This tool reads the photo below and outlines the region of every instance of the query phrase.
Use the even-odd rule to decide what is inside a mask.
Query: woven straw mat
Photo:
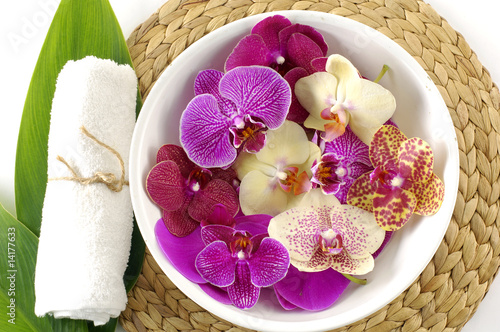
[[[433,259],[414,283],[393,301],[371,316],[335,331],[459,331],[475,312],[498,271],[500,263],[499,209],[500,135],[500,93],[490,76],[462,36],[458,33],[426,3],[413,0],[315,0],[304,1],[284,0],[219,0],[183,2],[179,0],[170,0],[132,33],[128,40],[128,46],[138,75],[141,95],[145,98],[166,66],[187,47],[206,34],[226,24],[247,16],[278,10],[311,10],[331,13],[350,18],[374,28],[395,41],[415,58],[437,85],[452,117],[458,140],[460,160],[460,184],[455,209],[446,234]],[[188,298],[166,277],[149,252],[147,251],[142,272],[136,285],[129,293],[128,306],[119,319],[126,331],[248,331],[212,315]]]

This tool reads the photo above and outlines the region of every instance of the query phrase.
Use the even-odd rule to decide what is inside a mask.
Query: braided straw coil
[[[381,32],[399,44],[417,60],[436,84],[450,112],[457,134],[460,159],[460,183],[455,209],[445,236],[434,257],[414,283],[393,301],[371,316],[336,331],[434,331],[459,331],[475,312],[498,271],[500,264],[500,220],[499,216],[500,174],[500,93],[490,76],[462,36],[458,33],[426,3],[414,0],[219,0],[183,2],[179,0],[170,0],[130,35],[128,45],[139,80],[140,92],[145,99],[153,85],[168,64],[187,47],[206,34],[226,24],[247,16],[278,10],[311,10],[332,13],[361,22]],[[187,298],[166,276],[147,251],[142,272],[135,287],[130,291],[127,308],[120,317],[121,324],[128,331],[248,331],[212,315]]]

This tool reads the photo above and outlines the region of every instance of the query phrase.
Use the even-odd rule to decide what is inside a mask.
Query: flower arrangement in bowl
[[[458,153],[451,119],[436,87],[415,60],[392,41],[362,24],[329,14],[299,11],[288,11],[250,17],[230,24],[209,34],[183,52],[165,71],[149,95],[137,124],[132,143],[131,182],[132,200],[141,231],[152,254],[169,278],[188,296],[215,314],[236,324],[259,330],[324,330],[343,326],[374,312],[393,299],[412,283],[432,257],[445,232],[453,209],[458,183]]]

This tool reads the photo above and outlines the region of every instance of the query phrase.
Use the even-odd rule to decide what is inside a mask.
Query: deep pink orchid
[[[195,96],[189,103],[181,116],[180,127],[180,140],[188,156],[193,162],[202,167],[227,167],[233,162],[240,151],[255,153],[261,150],[266,142],[266,129],[276,129],[282,125],[287,115],[291,99],[291,91],[287,82],[276,72],[270,68],[258,66],[236,67],[225,74],[215,70],[207,70],[200,72],[195,81]]]
[[[433,172],[434,157],[431,148],[428,143],[417,137],[408,139],[397,127],[384,125],[376,132],[370,145],[369,153],[371,162],[375,168],[373,172],[366,173],[356,180],[349,190],[347,199],[348,203],[374,213],[377,223],[385,230],[394,231],[403,227],[410,218],[412,214],[429,215],[435,214],[440,208],[444,195],[444,184]]]
[[[226,170],[218,169],[206,169],[195,165],[187,156],[182,147],[170,144],[161,147],[157,154],[157,162],[148,175],[146,182],[146,189],[151,199],[162,209],[163,221],[171,233],[180,237],[190,234],[201,222],[206,220],[218,204],[222,204],[233,217],[239,210],[238,198],[232,182],[237,181],[235,172],[230,169]]]
[[[312,71],[311,62],[314,58],[325,57],[328,47],[322,35],[316,30],[310,26],[298,24],[293,24],[286,18],[280,15],[275,15],[262,20],[253,27],[251,34],[243,38],[237,45],[226,61],[225,66],[226,71],[241,66],[258,65],[270,67],[283,74],[295,67],[300,67],[304,68],[308,71]]]

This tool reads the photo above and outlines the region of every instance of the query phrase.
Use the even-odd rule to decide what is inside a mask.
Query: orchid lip
[[[316,235],[319,246],[322,252],[328,255],[336,255],[342,252],[343,248],[343,243],[341,235],[332,229],[328,229],[320,232]]]

